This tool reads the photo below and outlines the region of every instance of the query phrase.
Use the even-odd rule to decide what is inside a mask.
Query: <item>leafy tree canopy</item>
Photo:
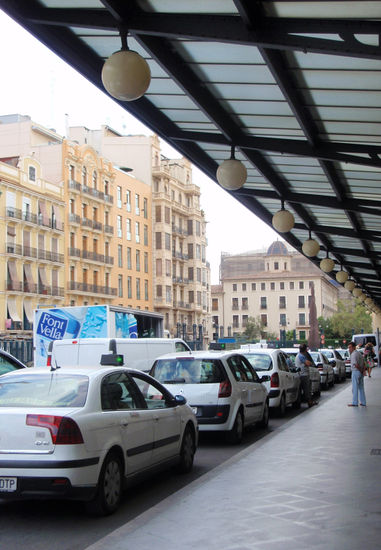
[[[367,311],[365,306],[359,301],[353,302],[353,300],[338,300],[337,307],[337,312],[329,318],[318,317],[318,322],[320,331],[323,332],[326,338],[346,338],[350,339],[353,333],[367,333],[372,332],[372,322],[371,315]]]

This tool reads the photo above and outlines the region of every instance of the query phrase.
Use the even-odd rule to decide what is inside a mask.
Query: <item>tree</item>
[[[258,317],[249,317],[247,323],[245,330],[242,335],[248,340],[252,340],[257,339],[261,337],[263,333],[265,328],[261,320],[260,316],[256,316]]]
[[[319,318],[319,326],[324,327],[324,333],[326,338],[346,338],[350,339],[353,332],[358,334],[362,331],[365,333],[372,332],[372,322],[371,315],[367,311],[366,307],[359,301],[347,300],[338,300],[337,305],[337,312],[328,319]]]

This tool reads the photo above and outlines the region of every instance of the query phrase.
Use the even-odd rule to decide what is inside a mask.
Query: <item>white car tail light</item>
[[[83,444],[83,438],[80,429],[74,420],[70,418],[58,416],[33,414],[28,414],[26,418],[26,425],[33,426],[49,429],[53,444],[57,445],[74,444]]]

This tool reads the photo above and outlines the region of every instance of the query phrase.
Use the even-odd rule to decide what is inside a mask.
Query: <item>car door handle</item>
[[[122,421],[121,424],[122,427],[127,427],[128,426],[128,422]]]

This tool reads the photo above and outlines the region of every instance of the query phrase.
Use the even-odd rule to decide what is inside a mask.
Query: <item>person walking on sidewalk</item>
[[[360,406],[366,406],[366,400],[364,386],[364,377],[363,373],[365,369],[364,359],[361,353],[356,349],[356,345],[353,341],[348,344],[348,349],[350,353],[351,368],[352,382],[352,403],[348,404],[348,406],[358,407],[358,401],[360,396]]]
[[[376,356],[374,352],[373,344],[369,341],[365,346],[363,355],[365,363],[365,367],[367,371],[369,377],[371,377],[372,368],[374,367],[374,360]]]
[[[310,379],[309,372],[309,366],[313,364],[307,357],[307,344],[301,344],[299,347],[299,352],[295,360],[295,365],[300,371],[300,377],[301,385],[304,397],[307,402],[309,407],[317,404],[311,397]]]

